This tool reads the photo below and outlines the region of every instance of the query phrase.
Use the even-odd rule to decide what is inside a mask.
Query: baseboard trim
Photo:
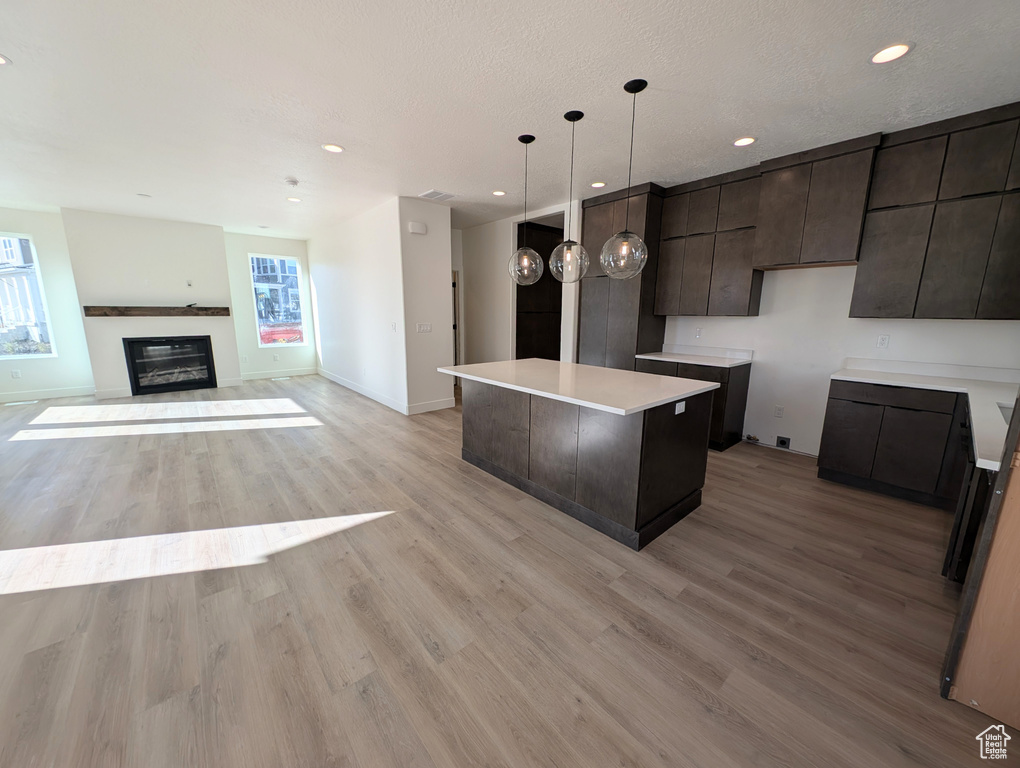
[[[95,396],[98,400],[121,398],[127,398],[132,397],[132,393],[130,387],[125,388],[111,389],[102,390],[95,390]]]
[[[821,479],[846,485],[860,489],[905,500],[951,512],[955,510],[957,503],[957,499],[945,499],[934,495],[903,488],[868,478],[863,478],[818,466],[817,476]]]
[[[375,391],[320,368],[318,368],[315,373],[337,384],[382,404],[407,416],[407,406]]]
[[[29,400],[54,399],[68,397],[89,396],[97,393],[93,385],[86,387],[76,387],[36,390],[0,393],[0,402],[4,403],[11,402],[17,402]]]
[[[271,371],[260,371],[256,372],[242,373],[241,379],[246,381],[250,380],[269,379],[279,377],[313,375],[317,373],[316,368],[313,367],[309,368],[305,368]]]
[[[455,398],[451,397],[444,399],[409,405],[406,410],[406,415],[415,415],[427,412],[452,408],[456,406]]]

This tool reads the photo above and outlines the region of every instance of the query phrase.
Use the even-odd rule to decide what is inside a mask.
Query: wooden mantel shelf
[[[211,317],[219,317],[230,316],[230,307],[220,307],[152,306],[83,306],[85,317]]]

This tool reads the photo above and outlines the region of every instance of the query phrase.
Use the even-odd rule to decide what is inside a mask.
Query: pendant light
[[[567,226],[565,232],[567,239],[553,250],[549,260],[549,268],[554,277],[564,283],[575,283],[585,275],[589,266],[589,258],[585,248],[571,238],[572,182],[574,151],[574,130],[577,122],[583,118],[584,114],[576,110],[565,113],[564,118],[571,123],[571,138],[570,171],[568,191]]]
[[[632,118],[626,206],[626,216],[624,230],[616,234],[604,243],[600,256],[600,261],[603,269],[610,278],[621,279],[630,279],[640,274],[647,262],[648,254],[647,246],[639,236],[629,230],[629,209],[631,189],[631,179],[633,160],[634,128],[636,112],[636,95],[647,87],[647,81],[640,79],[636,79],[625,83],[624,90],[633,95],[632,110]]]
[[[518,137],[518,141],[525,145],[524,205],[524,226],[521,230],[522,234],[521,246],[510,258],[508,265],[509,272],[513,280],[520,286],[527,286],[535,284],[542,276],[544,269],[544,264],[540,255],[534,250],[526,246],[527,220],[527,186],[528,164],[528,145],[536,140],[534,136],[525,134]]]

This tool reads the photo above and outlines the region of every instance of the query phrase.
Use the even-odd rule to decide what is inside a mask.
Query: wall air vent
[[[420,198],[438,202],[446,201],[453,198],[454,194],[446,193],[435,189],[431,189],[417,196]]]

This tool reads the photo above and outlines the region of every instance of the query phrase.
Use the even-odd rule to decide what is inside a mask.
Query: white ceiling
[[[445,0],[166,0],[162,2],[36,0],[4,3],[0,13],[0,51],[15,63],[0,69],[0,206],[72,207],[217,224],[233,231],[306,237],[324,222],[341,220],[395,195],[414,196],[433,187],[453,194],[454,226],[466,227],[520,211],[523,154],[515,136],[533,132],[530,202],[535,209],[565,200],[569,126],[560,116],[571,108],[588,113],[577,127],[576,185],[582,197],[596,193],[586,185],[602,179],[609,190],[625,186],[630,100],[621,85],[636,76],[651,82],[639,99],[634,180],[672,184],[754,164],[763,159],[877,131],[891,131],[1020,99],[1020,2],[1012,0],[642,0],[627,5],[609,0]],[[882,67],[869,63],[872,52],[903,39],[917,44],[906,58]],[[286,176],[298,177],[301,204],[287,203]],[[749,149],[734,148],[731,141],[746,134],[759,137]],[[341,143],[348,151],[336,156],[319,149],[323,142]]]

